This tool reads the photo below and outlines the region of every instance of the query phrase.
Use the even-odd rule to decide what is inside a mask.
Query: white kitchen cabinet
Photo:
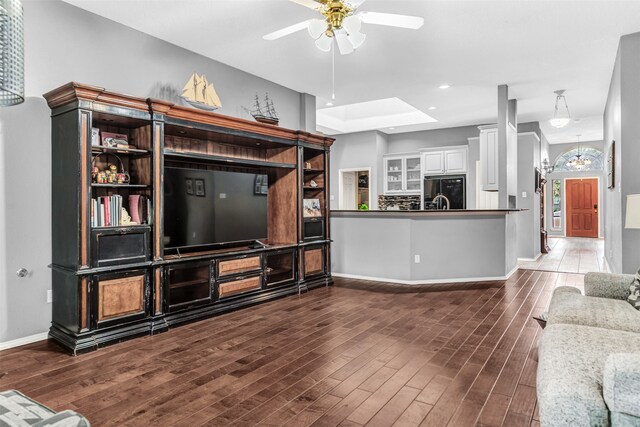
[[[466,173],[467,171],[467,164],[468,150],[466,147],[459,149],[453,149],[444,151],[445,173],[449,174]]]
[[[404,178],[405,174],[404,169],[405,162],[403,157],[387,157],[384,159],[385,175],[385,194],[402,193],[404,190]]]
[[[424,153],[424,166],[423,170],[425,175],[431,175],[444,174],[445,169],[444,160],[444,151],[430,151]]]
[[[419,194],[421,191],[422,171],[421,162],[421,157],[417,152],[415,155],[393,156],[384,157],[385,179],[385,185],[384,190],[385,194]]]
[[[429,176],[434,175],[457,174],[466,174],[468,169],[467,164],[468,160],[468,147],[465,146],[461,148],[437,149],[430,149],[423,152],[423,174]]]
[[[499,157],[497,126],[482,126],[480,129],[480,137],[479,141],[480,155],[481,180],[480,185],[482,191],[498,191],[499,187],[498,171]]]
[[[421,163],[421,158],[419,154],[414,156],[408,156],[404,158],[405,164],[405,178],[404,182],[405,186],[404,188],[406,192],[411,193],[420,193],[421,191],[422,172]]]

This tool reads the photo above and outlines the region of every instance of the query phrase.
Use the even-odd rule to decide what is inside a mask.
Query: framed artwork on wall
[[[607,188],[612,189],[615,187],[615,141],[612,141],[609,151],[607,159]]]

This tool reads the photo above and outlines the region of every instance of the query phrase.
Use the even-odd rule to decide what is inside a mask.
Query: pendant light
[[[23,9],[20,0],[0,0],[0,106],[11,106],[24,102],[24,44]]]
[[[551,125],[557,128],[563,128],[569,123],[571,118],[565,96],[564,95],[565,90],[558,90],[554,92],[556,95],[556,99],[554,117],[549,121]],[[565,106],[560,105],[561,103]]]
[[[587,167],[591,165],[591,160],[583,157],[584,153],[583,154],[582,148],[580,144],[580,139],[581,135],[577,135],[578,143],[578,150],[577,154],[566,163],[566,166],[570,168],[575,170],[580,171]]]

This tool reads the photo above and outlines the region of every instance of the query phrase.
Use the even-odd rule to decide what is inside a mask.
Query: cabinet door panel
[[[149,284],[148,275],[145,271],[137,271],[133,273],[96,275],[93,280],[94,308],[94,315],[92,316],[97,327],[102,327],[146,317],[148,313]]]
[[[304,250],[303,258],[304,266],[304,273],[305,279],[311,276],[323,274],[325,270],[324,266],[325,262],[324,254],[324,250],[323,246],[318,248],[308,248]]]
[[[418,157],[407,157],[405,160],[405,190],[408,192],[420,192],[421,188],[422,173],[421,170],[421,159],[418,155]]]
[[[482,131],[480,138],[480,156],[482,175],[481,189],[484,191],[498,191],[498,160],[499,156],[498,149],[498,143],[497,130],[491,129],[493,130]]]
[[[424,174],[427,175],[444,174],[444,151],[434,151],[432,152],[428,152],[424,154],[424,162],[423,166]]]
[[[457,149],[455,150],[449,150],[445,151],[445,169],[446,173],[467,173],[467,150],[463,149]]]
[[[218,263],[218,273],[219,277],[259,270],[261,269],[261,260],[260,256],[254,256],[248,257],[228,260],[220,260]]]
[[[219,283],[218,287],[219,297],[222,298],[229,296],[243,293],[247,292],[261,289],[262,283],[262,275],[248,278],[241,278],[237,280],[221,283]]]
[[[404,189],[403,185],[404,173],[404,163],[402,157],[396,158],[385,158],[385,193],[395,193],[402,192]]]

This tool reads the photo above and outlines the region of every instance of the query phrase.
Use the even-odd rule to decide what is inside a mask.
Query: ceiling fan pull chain
[[[336,100],[335,99],[335,51],[337,47],[336,44],[335,37],[333,37],[332,59],[332,101]]]

